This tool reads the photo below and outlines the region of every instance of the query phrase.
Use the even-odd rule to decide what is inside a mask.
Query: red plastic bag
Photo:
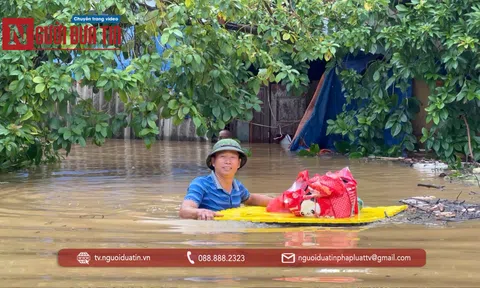
[[[308,171],[305,170],[299,173],[296,180],[290,188],[285,191],[281,195],[270,201],[267,207],[267,212],[285,213],[289,213],[292,211],[289,209],[296,207],[301,204],[304,199],[306,193],[306,189],[309,183]]]
[[[271,201],[267,207],[268,212],[292,213],[297,216],[302,217],[307,217],[312,216],[319,217],[342,218],[351,217],[358,214],[357,191],[357,183],[349,169],[346,167],[341,170],[334,172],[336,173],[329,172],[324,175],[315,174],[315,176],[309,179],[307,169],[299,173],[297,179],[292,186],[278,197]]]

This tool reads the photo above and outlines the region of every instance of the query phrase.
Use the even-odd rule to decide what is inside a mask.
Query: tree
[[[407,81],[414,78],[426,80],[429,85],[430,93],[426,121],[433,125],[430,129],[422,128],[423,136],[420,141],[426,143],[427,150],[433,149],[437,156],[453,165],[466,155],[465,159],[476,161],[480,160],[480,146],[478,113],[480,105],[480,61],[476,56],[479,47],[480,17],[480,5],[465,1],[445,1],[414,0],[401,2],[375,1],[365,1],[364,7],[351,12],[351,19],[358,19],[358,23],[365,23],[365,26],[357,28],[349,27],[339,31],[345,40],[342,45],[353,50],[361,49],[372,53],[379,52],[383,55],[382,59],[372,64],[363,76],[346,70],[339,72],[343,77],[349,101],[364,101],[368,103],[363,109],[342,113],[336,121],[331,121],[330,132],[347,134],[351,138],[356,132],[359,137],[359,151],[363,154],[385,152],[398,155],[399,148],[405,147],[413,151],[416,140],[413,136],[410,121],[414,115],[415,104],[407,101],[390,114],[390,110],[396,102],[395,95],[389,98],[385,92],[395,86],[405,89]],[[375,141],[381,137],[379,132],[384,128],[390,128],[394,136],[406,132],[401,146],[381,150]]]
[[[211,135],[233,119],[252,120],[252,110],[259,111],[261,102],[256,96],[262,84],[281,82],[297,95],[308,87],[308,61],[319,59],[327,60],[331,69],[347,54],[361,51],[381,54],[382,58],[371,64],[365,75],[358,75],[340,67],[337,72],[342,76],[349,101],[363,100],[367,105],[362,110],[346,112],[330,122],[329,132],[347,135],[359,135],[358,150],[364,155],[371,153],[396,153],[376,144],[381,138],[378,131],[391,127],[396,136],[406,134],[401,145],[412,150],[415,140],[411,133],[409,104],[394,108],[386,90],[394,85],[404,88],[409,79],[420,76],[431,82],[442,79],[444,86],[432,91],[428,113],[435,126],[429,131],[425,131],[423,140],[441,156],[451,159],[455,152],[464,152],[467,141],[465,123],[471,123],[472,132],[478,131],[478,122],[473,121],[479,99],[477,47],[480,23],[479,8],[466,1],[413,1],[407,5],[386,1],[255,1],[251,0],[157,1],[149,7],[144,1],[42,0],[38,1],[16,0],[0,6],[1,17],[34,17],[36,25],[64,24],[68,27],[72,15],[98,13],[120,15],[128,41],[122,45],[122,53],[132,61],[125,69],[116,70],[115,52],[75,51],[73,59],[70,51],[1,51],[0,64],[0,169],[19,168],[34,162],[59,160],[59,149],[70,151],[72,144],[85,145],[89,139],[99,146],[120,128],[130,125],[149,147],[159,132],[156,124],[159,108],[161,117],[172,118],[177,125],[188,115],[193,119],[199,135]],[[105,90],[107,102],[116,91],[125,105],[125,112],[113,117],[94,109],[88,101],[81,100],[71,88],[73,82],[81,80],[82,84]],[[472,149],[478,160],[479,142],[471,142]],[[161,54],[157,53],[156,44],[168,48]],[[132,26],[136,29],[130,40],[127,33]],[[67,100],[74,108],[66,114]],[[69,44],[68,48],[78,48],[82,46]],[[168,62],[170,69],[162,69]]]

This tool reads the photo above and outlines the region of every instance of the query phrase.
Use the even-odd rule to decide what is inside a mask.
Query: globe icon
[[[77,256],[77,261],[81,264],[89,264],[90,259],[91,259],[90,255],[86,252],[80,252]]]

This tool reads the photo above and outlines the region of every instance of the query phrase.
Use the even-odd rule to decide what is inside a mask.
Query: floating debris
[[[441,186],[429,184],[424,184],[420,183],[418,184],[417,185],[417,186],[422,187],[433,188],[437,189],[444,190],[445,186]]]
[[[476,219],[480,219],[480,204],[471,204],[465,203],[465,200],[459,201],[457,196],[457,200],[452,200],[437,198],[434,196],[420,196],[400,200],[400,202],[408,205],[407,213],[411,215],[408,220],[415,220],[415,222],[431,222],[432,220],[439,221],[443,221],[458,222]]]
[[[104,219],[105,217],[104,215],[100,215],[96,214],[98,215],[80,215],[79,218],[95,219]]]

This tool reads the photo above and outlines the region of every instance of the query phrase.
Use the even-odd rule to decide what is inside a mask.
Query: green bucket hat
[[[220,140],[214,145],[212,150],[206,159],[206,165],[212,170],[214,170],[214,167],[212,166],[211,159],[214,155],[216,153],[222,151],[235,151],[239,153],[240,155],[241,162],[240,167],[239,169],[243,167],[246,163],[247,161],[247,156],[243,150],[238,142],[232,139],[223,139],[221,140]]]

